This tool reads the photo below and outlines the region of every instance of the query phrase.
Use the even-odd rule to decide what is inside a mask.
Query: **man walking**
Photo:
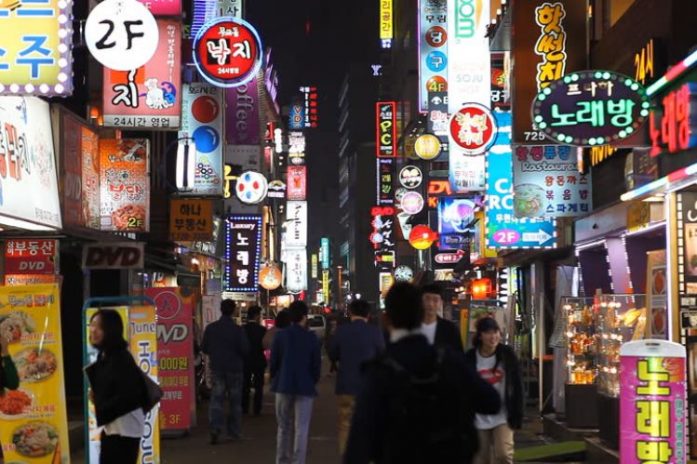
[[[250,391],[253,386],[254,389],[253,412],[256,417],[261,413],[262,405],[264,382],[264,375],[267,363],[264,355],[263,340],[266,330],[261,324],[261,308],[258,306],[252,306],[247,312],[247,322],[244,327],[245,332],[250,344],[250,350],[245,363],[243,391],[242,398],[242,409],[244,414],[249,414],[250,404]]]
[[[236,303],[231,300],[224,300],[221,304],[221,316],[219,320],[208,325],[204,333],[201,350],[210,357],[212,376],[212,388],[209,406],[209,419],[211,444],[217,444],[224,425],[228,434],[234,441],[241,437],[241,403],[244,361],[249,351],[249,344],[246,334],[234,321],[236,310]],[[224,402],[227,395],[229,403],[229,413],[226,419],[224,412]]]
[[[304,464],[306,460],[308,436],[314,398],[317,394],[316,385],[320,378],[321,366],[320,344],[315,334],[306,328],[308,311],[307,305],[301,301],[295,301],[289,307],[292,325],[276,334],[272,345],[270,370],[272,381],[272,389],[276,394],[276,413],[278,426],[276,460],[276,464]]]
[[[360,391],[363,384],[361,369],[363,363],[374,358],[384,350],[384,339],[379,327],[367,323],[371,308],[365,300],[353,300],[348,307],[351,322],[338,327],[329,345],[329,356],[332,362],[338,363],[338,373],[336,383],[336,392],[338,403],[338,438],[340,454],[344,454],[352,419],[356,396]]]
[[[421,291],[424,310],[424,320],[421,327],[422,332],[426,337],[430,344],[436,347],[446,347],[459,352],[463,352],[463,345],[461,337],[457,327],[454,323],[443,318],[443,305],[442,288],[436,284],[429,284],[423,286]]]
[[[437,463],[468,464],[477,450],[477,433],[473,425],[475,413],[494,414],[500,409],[500,399],[496,391],[464,363],[463,354],[447,349],[434,347],[429,344],[420,328],[423,318],[423,308],[420,291],[412,285],[402,282],[394,285],[387,294],[384,322],[391,336],[385,355],[370,363],[365,378],[365,385],[357,401],[344,462],[348,464]]]

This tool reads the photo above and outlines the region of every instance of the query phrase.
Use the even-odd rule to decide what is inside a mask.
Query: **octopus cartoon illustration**
[[[176,88],[171,82],[162,82],[160,85],[157,78],[150,78],[145,80],[144,85],[147,90],[147,92],[140,95],[146,97],[146,104],[149,108],[156,109],[165,109],[174,105],[176,94]]]

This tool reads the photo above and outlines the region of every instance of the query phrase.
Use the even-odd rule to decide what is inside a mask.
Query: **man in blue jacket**
[[[306,328],[308,311],[307,305],[301,301],[297,301],[288,306],[292,322],[291,326],[278,332],[275,336],[271,352],[270,372],[272,379],[272,391],[276,393],[276,413],[278,426],[276,464],[304,464],[306,459],[308,435],[314,397],[317,395],[316,385],[320,378],[321,364],[320,344],[315,334]]]

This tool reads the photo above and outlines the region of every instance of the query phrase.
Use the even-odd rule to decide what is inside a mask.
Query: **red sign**
[[[157,311],[158,320],[157,325],[157,355],[159,366],[159,381],[164,393],[160,406],[161,427],[166,430],[183,430],[191,428],[191,412],[194,401],[194,377],[192,357],[193,353],[193,304],[192,297],[182,297],[178,288],[150,288],[145,290],[146,296],[154,300]]]
[[[397,136],[396,113],[396,102],[376,102],[376,148],[378,157],[397,157]]]
[[[306,200],[307,174],[307,170],[306,166],[287,166],[287,199],[293,201],[302,201]]]
[[[474,103],[467,103],[453,115],[450,121],[450,130],[453,141],[460,147],[466,150],[465,154],[472,155],[482,154],[495,140],[497,132],[497,126],[494,118],[489,109],[481,105]]]
[[[697,146],[697,127],[691,119],[697,111],[693,102],[697,93],[697,83],[687,83],[665,95],[658,105],[658,110],[652,110],[649,117],[649,133],[652,145],[650,153],[653,158],[662,153],[677,153]]]
[[[257,31],[247,22],[238,18],[228,17],[221,17],[212,20],[203,26],[196,35],[194,43],[194,59],[198,70],[205,79],[216,86],[227,87],[235,87],[243,85],[254,78],[261,66],[263,49]]]
[[[42,274],[54,274],[56,271],[55,261],[57,253],[57,240],[33,240],[20,239],[6,241],[5,256],[5,274],[23,274],[27,275]]]

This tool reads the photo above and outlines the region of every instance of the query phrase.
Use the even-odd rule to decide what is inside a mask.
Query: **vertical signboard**
[[[306,201],[288,201],[286,204],[286,226],[285,245],[288,247],[307,247],[308,206]]]
[[[180,62],[181,58],[181,24],[178,20],[158,19],[159,41],[155,54],[145,66],[129,71],[104,70],[103,87],[103,111],[104,125],[108,127],[125,128],[138,128],[176,130],[180,125],[182,96]]]
[[[184,84],[182,102],[182,122],[179,138],[188,137],[193,138],[196,148],[195,174],[193,188],[189,191],[181,191],[180,195],[222,195],[223,157],[223,143],[222,139],[223,127],[223,115],[222,92],[220,88],[204,83]]]
[[[290,107],[289,116],[289,122],[288,126],[290,130],[301,130],[304,128],[305,112],[304,106],[302,102],[296,97]]]
[[[286,185],[287,199],[293,201],[302,201],[306,200],[307,192],[307,170],[306,166],[287,166],[287,183]]]
[[[393,182],[394,172],[394,160],[390,158],[377,158],[377,196],[376,200],[378,205],[390,205],[394,204]]]
[[[41,464],[68,463],[70,458],[64,382],[63,354],[59,294],[58,285],[37,285],[18,287],[0,287],[0,336],[7,337],[9,354],[17,368],[20,385],[16,391],[6,390],[0,401],[0,441],[3,447],[5,462],[29,462]]]
[[[375,264],[378,269],[391,269],[395,267],[395,241],[394,232],[395,208],[391,206],[376,206],[371,209],[371,222],[372,230],[369,239],[373,246],[375,258]]]
[[[430,88],[430,84],[447,78],[447,63],[448,59],[446,46],[448,37],[447,24],[447,0],[419,0],[419,108],[420,112],[426,112],[429,107],[428,101]]]
[[[377,157],[397,157],[397,136],[396,113],[396,102],[376,102],[376,153]]]
[[[292,248],[285,251],[285,261],[286,265],[285,278],[285,287],[288,292],[296,294],[308,289],[307,268],[307,252],[305,248]]]
[[[157,312],[157,355],[159,366],[159,382],[164,394],[160,406],[160,424],[163,430],[188,430],[191,426],[191,412],[194,401],[194,367],[191,361],[194,350],[193,343],[193,296],[182,297],[179,288],[149,288],[145,290],[145,295],[154,301]]]
[[[33,94],[45,96],[70,96],[73,90],[72,73],[72,39],[73,35],[72,24],[72,1],[52,0],[37,0],[26,2],[0,2],[0,20],[2,24],[3,38],[0,50],[0,94]]]
[[[316,86],[301,86],[299,91],[303,94],[305,115],[304,128],[318,128],[318,91]]]
[[[545,140],[544,133],[535,129],[532,122],[530,108],[537,93],[552,82],[570,72],[586,68],[586,42],[587,2],[576,0],[518,0],[512,5],[514,42],[512,53],[512,75],[511,80],[513,116],[513,143],[538,145]]]
[[[320,243],[320,260],[322,269],[329,269],[330,267],[331,256],[330,253],[330,238],[326,237],[322,237]]]
[[[662,340],[626,342],[620,349],[620,431],[620,464],[665,463],[683,464],[687,462],[686,383],[686,352],[682,345]]]
[[[226,129],[226,140],[228,145],[255,145],[260,143],[260,137],[261,133],[260,126],[260,119],[259,92],[257,79],[252,79],[246,84],[233,88],[225,89],[226,101],[225,123]]]
[[[379,21],[380,25],[379,36],[380,34],[381,43],[383,48],[390,48],[393,37],[393,0],[380,0],[380,19]]]
[[[149,228],[149,193],[150,185],[148,171],[149,141],[145,139],[101,139],[99,143],[100,157],[99,165],[100,173],[100,229],[105,231],[128,232],[147,232]]]
[[[687,192],[681,192],[678,196],[678,202],[680,214],[679,217],[678,227],[682,229],[679,234],[682,238],[682,243],[678,244],[682,246],[682,265],[678,267],[679,278],[684,284],[681,293],[686,294],[697,294],[697,192]]]
[[[249,215],[245,216],[231,215],[226,220],[226,249],[225,256],[226,260],[224,272],[224,285],[226,291],[235,292],[256,292],[258,288],[258,279],[262,230],[262,217],[258,215]]]

